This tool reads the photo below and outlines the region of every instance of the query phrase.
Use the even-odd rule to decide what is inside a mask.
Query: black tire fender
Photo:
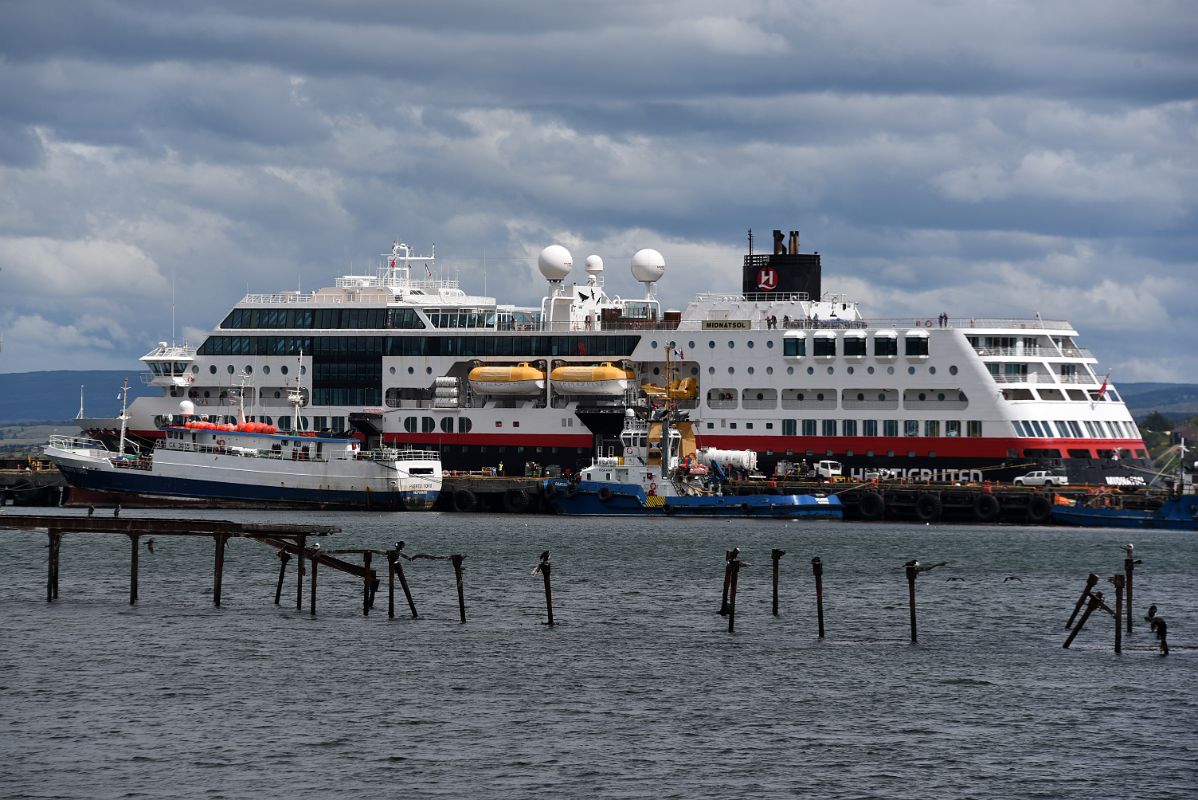
[[[999,518],[1001,507],[999,500],[991,494],[982,493],[978,495],[973,504],[973,513],[976,520],[985,523],[993,522]]]
[[[861,494],[859,502],[858,509],[862,519],[872,521],[881,519],[885,516],[886,508],[885,498],[878,492],[874,491],[868,491]]]
[[[477,499],[473,492],[467,489],[458,489],[453,493],[452,502],[454,511],[459,512],[469,512],[474,510],[477,505]]]
[[[918,496],[915,503],[915,515],[920,521],[929,522],[938,520],[942,512],[942,504],[938,496],[933,493],[923,493]]]

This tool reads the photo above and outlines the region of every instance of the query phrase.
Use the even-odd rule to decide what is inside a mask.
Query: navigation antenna
[[[751,228],[749,228],[747,233],[748,239],[749,255],[752,256],[753,254],[753,234]]]

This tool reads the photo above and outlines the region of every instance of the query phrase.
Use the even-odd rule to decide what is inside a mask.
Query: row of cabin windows
[[[237,308],[231,311],[220,325],[221,329],[325,329],[329,330],[352,329],[422,329],[426,327],[413,308],[376,308],[364,309],[342,308],[273,309]]]
[[[629,356],[641,339],[636,335],[602,336],[575,335],[541,336],[490,335],[418,336],[210,336],[198,349],[198,355],[255,355],[260,356],[283,355],[290,356],[309,355],[384,357],[437,357],[508,356],[530,358],[561,356],[588,356],[617,358]]]
[[[1027,438],[1126,438],[1137,439],[1142,438],[1134,423],[1117,421],[1061,420],[1053,422],[1045,420],[1018,420],[1013,422],[1017,435]]]
[[[864,404],[882,404],[886,407],[898,408],[900,396],[898,389],[870,390],[847,389],[838,391],[834,389],[784,389],[781,393],[781,407],[785,409],[811,407],[817,404],[821,407],[835,407],[839,400],[845,408],[860,407]],[[778,389],[769,388],[737,390],[733,388],[711,388],[706,393],[706,403],[709,408],[727,410],[740,406],[746,409],[773,409],[778,407]],[[910,404],[954,402],[959,403],[968,403],[967,395],[959,390],[907,390],[902,393],[903,403]]]
[[[864,357],[868,355],[868,341],[866,337],[861,336],[838,339],[826,336],[816,336],[811,339],[811,354],[815,357],[834,357],[838,355],[836,343],[841,342],[841,355],[848,357]],[[908,357],[927,357],[929,353],[929,338],[925,336],[904,336],[904,355]],[[898,341],[897,337],[881,336],[874,336],[874,357],[896,357],[898,353]],[[795,357],[806,357],[808,337],[785,337],[783,350],[784,356]]]
[[[862,419],[783,419],[781,423],[783,436],[864,437],[923,437],[934,438],[945,437],[954,438],[961,437],[963,430],[966,437],[982,437],[982,422],[978,420],[928,420]],[[752,429],[753,423],[742,423],[746,429]],[[737,423],[730,423],[731,428]]]
[[[449,434],[454,433],[455,423],[454,418],[448,416],[442,417],[439,424],[433,417],[426,416],[422,417],[411,416],[403,418],[403,429],[409,433],[432,433],[438,430],[442,433]],[[461,434],[468,433],[472,430],[472,421],[465,417],[458,417],[456,423],[457,433]]]

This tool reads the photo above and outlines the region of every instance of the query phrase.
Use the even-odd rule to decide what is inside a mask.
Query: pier
[[[773,480],[746,480],[727,483],[723,491],[736,494],[836,494],[842,502],[846,519],[865,521],[898,521],[972,523],[1050,524],[1052,507],[1057,498],[1078,501],[1099,490],[1110,491],[1109,487],[1073,486],[1036,488],[1001,484],[941,484],[906,481],[832,482]],[[466,473],[444,475],[442,491],[434,507],[438,511],[464,513],[552,514],[541,492],[543,478]],[[56,470],[24,471],[0,474],[0,501],[21,506],[85,505],[95,497],[84,501],[72,500],[70,489]],[[1142,488],[1117,490],[1125,497],[1149,498],[1152,493]],[[195,507],[226,508],[245,507],[236,503],[197,503]],[[122,499],[127,507],[169,506],[169,503],[154,504]]]
[[[320,547],[306,548],[307,538],[341,532],[337,526],[230,522],[232,521],[119,517],[119,506],[111,516],[0,515],[0,531],[46,532],[48,540],[46,600],[51,603],[59,597],[63,537],[67,534],[83,535],[114,534],[128,536],[130,543],[129,604],[137,604],[139,583],[139,560],[143,536],[151,546],[153,537],[181,536],[190,537],[212,537],[214,544],[213,603],[218,608],[221,604],[225,547],[229,538],[246,538],[271,546],[283,554],[305,556],[365,580],[374,579],[368,565],[363,567],[318,552]],[[302,598],[303,570],[299,573],[297,595]]]

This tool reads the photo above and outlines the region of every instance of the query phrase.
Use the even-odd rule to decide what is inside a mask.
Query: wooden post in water
[[[817,606],[818,628],[818,635],[821,639],[825,637],[824,619],[822,589],[822,574],[823,568],[821,559],[818,557],[814,557],[811,562],[815,582]]]
[[[733,634],[734,630],[738,576],[742,563],[739,558],[735,558],[729,562],[730,574],[730,579],[727,610],[728,622],[728,632]]]
[[[533,572],[534,576],[538,571],[543,575],[544,587],[548,620],[548,626],[553,628],[554,624],[551,582],[550,576],[551,572],[550,557],[550,552],[547,550],[542,553],[540,560]]]
[[[785,555],[785,550],[773,549],[771,553],[772,561],[772,613],[775,617],[779,615],[778,608],[779,564],[780,558]]]
[[[911,560],[904,565],[909,588],[910,633],[911,643],[917,643],[917,635],[916,599],[915,584],[917,576],[922,572],[929,571],[940,566],[944,566],[946,562],[941,562],[930,565],[921,565],[918,560]]]
[[[139,534],[129,534],[131,545],[130,582],[130,597],[129,601],[130,605],[136,604],[138,597],[138,574],[139,552]]]
[[[1080,610],[1099,580],[1099,576],[1092,572],[1087,576],[1086,586],[1076,602],[1075,607],[1066,625],[1067,629],[1072,627],[1075,620]]]
[[[319,543],[310,553],[311,568],[310,585],[310,615],[314,616],[316,612],[317,579],[318,563],[318,555]]]
[[[728,616],[728,602],[729,592],[732,570],[732,561],[737,558],[739,552],[739,548],[735,548],[726,552],[725,557],[726,561],[726,565],[722,592],[721,605],[718,613],[723,616]]]
[[[281,595],[285,576],[285,572],[287,564],[290,559],[290,555],[284,550],[280,550],[278,554],[280,561],[280,567],[275,597],[275,604],[279,605],[281,601]]]
[[[1072,631],[1064,643],[1063,648],[1068,649],[1073,641],[1081,631],[1091,614],[1097,609],[1103,605],[1103,596],[1102,592],[1092,592],[1089,597],[1089,603],[1078,621],[1076,626]]]
[[[373,603],[372,591],[373,575],[371,568],[372,552],[368,550],[363,552],[363,565],[364,569],[363,582],[363,612],[364,616],[368,616]]]
[[[1125,583],[1125,576],[1121,575],[1114,575],[1109,579],[1114,585],[1116,594],[1115,609],[1114,613],[1115,621],[1115,639],[1114,650],[1116,654],[1121,654],[1122,625],[1123,605],[1123,594]]]
[[[1129,543],[1124,546],[1126,554],[1124,562],[1124,573],[1126,589],[1127,606],[1126,619],[1126,629],[1129,634],[1132,629],[1132,620],[1133,576],[1135,566],[1143,562],[1138,559],[1134,559],[1134,545]]]
[[[220,607],[221,601],[225,547],[227,536],[226,534],[217,534],[214,536],[215,542],[215,558],[213,592],[213,601],[215,607]]]
[[[388,601],[388,614],[389,618],[394,618],[395,574],[396,576],[396,561],[397,555],[395,550],[389,550],[385,553],[388,564],[388,580],[389,584]]]
[[[62,531],[56,528],[50,528],[48,532],[49,544],[48,553],[47,602],[57,599],[58,594],[60,550]]]
[[[464,596],[464,585],[462,573],[462,563],[465,556],[460,554],[452,554],[450,558],[455,574],[460,617],[461,624],[466,622],[466,614]]]
[[[306,535],[300,534],[297,538],[297,583],[296,606],[296,610],[302,610],[303,600],[303,589],[305,566],[305,555]]]
[[[418,615],[414,602],[401,561],[397,558],[394,562],[396,573],[409,606],[412,618],[415,619]],[[401,558],[405,543],[401,541],[396,544],[396,556]]]

